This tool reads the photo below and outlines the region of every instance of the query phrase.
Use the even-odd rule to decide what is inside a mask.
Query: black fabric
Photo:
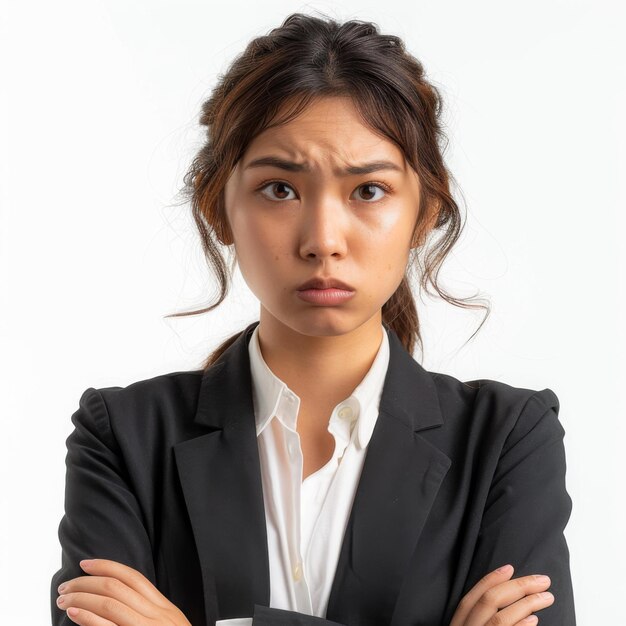
[[[67,439],[65,513],[58,527],[62,566],[51,578],[52,626],[70,626],[74,623],[55,605],[59,583],[85,574],[78,562],[85,558],[112,558],[140,571],[171,601],[183,611],[193,626],[213,626],[216,620],[255,615],[255,624],[341,624],[347,626],[447,626],[461,598],[484,575],[507,562],[515,566],[514,578],[537,573],[550,575],[555,603],[537,612],[542,626],[576,626],[568,547],[563,533],[573,507],[565,485],[566,462],[558,398],[550,388],[537,391],[486,379],[464,382],[446,374],[427,371],[410,356],[389,327],[390,355],[379,411],[348,522],[329,599],[326,620],[270,608],[269,562],[260,469],[255,427],[248,345],[256,321],[231,345],[216,364],[204,371],[174,372],[120,387],[87,388],[71,418],[75,428]]]
[[[329,620],[292,611],[270,608],[259,605],[255,605],[253,620],[253,626],[342,626],[341,624]]]

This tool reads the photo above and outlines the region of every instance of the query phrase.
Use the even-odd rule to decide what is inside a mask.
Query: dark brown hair
[[[165,317],[194,315],[210,311],[222,303],[229,290],[235,260],[228,266],[221,251],[232,251],[232,234],[226,219],[223,190],[232,171],[252,140],[265,129],[286,123],[296,116],[315,98],[330,96],[350,96],[365,125],[397,144],[420,179],[419,213],[413,232],[415,247],[411,251],[405,274],[399,286],[382,308],[382,323],[393,330],[409,353],[413,354],[416,340],[423,351],[419,320],[410,281],[411,270],[418,270],[419,285],[433,295],[428,283],[447,303],[466,308],[486,308],[486,315],[471,339],[489,316],[490,305],[468,303],[472,298],[454,298],[437,284],[439,268],[459,237],[463,227],[459,210],[450,189],[453,179],[443,160],[446,141],[441,122],[442,100],[438,89],[426,79],[422,64],[407,51],[402,40],[396,36],[382,34],[374,23],[352,20],[342,23],[330,18],[294,13],[266,35],[254,38],[221,75],[208,100],[203,103],[200,124],[206,127],[206,141],[197,153],[184,177],[183,199],[190,203],[207,262],[219,281],[220,291],[217,301],[203,309],[173,314]],[[203,363],[203,368],[211,366],[244,330],[225,340]],[[287,113],[278,119],[279,110]]]

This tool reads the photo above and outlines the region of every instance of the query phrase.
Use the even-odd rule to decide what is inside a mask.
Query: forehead
[[[256,157],[267,154],[281,154],[309,163],[331,161],[339,163],[352,163],[374,158],[391,160],[404,170],[405,159],[402,151],[396,144],[364,123],[351,99],[344,96],[332,96],[314,99],[294,118],[287,122],[265,129],[248,145],[242,160],[244,164]],[[276,116],[280,120],[287,109],[285,104]]]

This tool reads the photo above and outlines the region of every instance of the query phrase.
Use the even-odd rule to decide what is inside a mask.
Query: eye
[[[272,192],[276,191],[280,195],[284,194],[283,187],[294,191],[289,185],[282,181],[268,181],[261,186],[258,190],[263,195],[268,199],[274,201],[276,200],[276,197],[272,198],[263,193],[264,189],[271,186]],[[291,198],[279,197],[278,200],[291,200],[295,198]]]
[[[286,189],[293,192],[293,188],[288,184],[283,181],[277,180],[264,182],[257,190],[266,198],[271,201],[292,200],[296,198],[283,196],[289,193]],[[393,192],[392,186],[384,183],[371,181],[358,186],[355,191],[362,189],[367,189],[365,196],[370,196],[375,195],[375,189],[385,193],[381,196],[377,197],[361,197],[357,199],[366,203],[373,203],[381,200],[387,195]],[[273,196],[268,195],[263,191],[267,188],[270,188]]]
[[[378,198],[359,198],[367,203],[375,202],[383,199],[385,195],[388,195],[392,190],[390,186],[383,183],[376,182],[369,182],[359,186],[356,191],[363,188],[367,189],[367,193],[364,195],[371,196],[373,192],[372,190],[377,190],[385,192],[383,196]]]

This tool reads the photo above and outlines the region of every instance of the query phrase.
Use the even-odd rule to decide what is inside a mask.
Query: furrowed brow
[[[250,161],[243,169],[248,169],[266,166],[271,166],[291,172],[310,172],[311,168],[307,163],[299,163],[272,156],[265,156]],[[362,175],[378,171],[387,170],[403,172],[403,170],[396,164],[387,160],[379,160],[358,165],[352,165],[345,168],[334,171],[335,175],[340,176]]]

